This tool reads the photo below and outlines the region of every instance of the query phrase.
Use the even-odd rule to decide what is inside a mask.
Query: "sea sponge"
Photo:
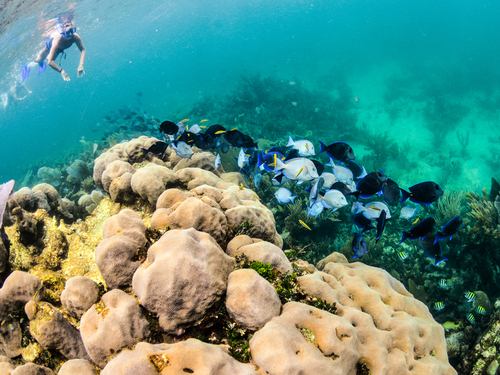
[[[191,158],[187,162],[185,158],[183,158],[176,163],[172,171],[176,172],[181,169],[188,168],[197,168],[202,169],[213,172],[215,171],[215,162],[216,156],[209,152],[201,152],[199,153],[194,153]]]
[[[138,342],[146,338],[150,335],[150,330],[149,325],[136,299],[128,295],[120,290],[116,289],[107,293],[102,296],[102,301],[92,306],[82,317],[80,323],[81,336],[86,349],[88,353],[94,362],[101,367],[104,367],[108,361],[124,348],[131,348]]]
[[[29,301],[25,307],[25,311],[30,321],[29,327],[31,335],[38,341],[42,347],[57,350],[64,356],[69,359],[90,359],[83,345],[79,331],[71,325],[57,309],[49,303],[45,302],[39,302]]]
[[[131,186],[131,181],[134,174],[127,172],[122,175],[114,179],[109,187],[109,191],[110,197],[113,202],[126,202],[132,199],[134,196]]]
[[[208,344],[195,339],[190,339],[174,344],[160,344],[154,345],[143,342],[137,344],[133,350],[124,350],[115,358],[108,363],[100,375],[136,375],[178,374],[191,373],[209,375],[256,375],[260,374],[253,365],[240,363],[228,355],[226,351],[220,346]]]
[[[118,214],[111,217],[106,220],[103,226],[103,239],[99,244],[95,251],[96,264],[99,269],[109,288],[117,288],[130,285],[134,273],[139,265],[139,262],[131,260],[137,255],[138,250],[146,244],[145,232],[146,228],[142,220],[137,213],[128,209],[124,209]]]
[[[258,274],[255,270],[249,269],[241,269],[232,272],[229,276],[226,299],[226,307],[229,314],[235,321],[246,328],[255,329],[261,328],[269,321],[280,314],[281,306],[280,299],[276,291],[270,283]]]
[[[43,193],[47,200],[50,209],[48,212],[52,214],[61,215],[65,216],[67,218],[72,219],[73,215],[68,211],[66,206],[62,202],[58,192],[53,186],[46,183],[42,183],[37,185],[32,188],[33,193]],[[39,199],[43,201],[43,198]]]
[[[133,176],[131,182],[132,190],[143,199],[148,201],[151,205],[155,206],[158,198],[168,186],[173,184],[176,179],[173,172],[169,169],[165,167],[150,163],[136,172]]]
[[[274,244],[256,239],[255,241],[250,237],[246,235],[239,235],[232,239],[227,246],[226,251],[227,254],[233,257],[244,255],[248,258],[249,261],[256,261],[270,264],[271,268],[283,274],[287,272],[294,272],[291,264],[282,250]]]
[[[80,318],[92,305],[98,301],[99,297],[99,289],[97,284],[92,280],[83,276],[74,276],[67,280],[63,291],[60,298],[62,304],[70,314],[78,318]]]
[[[14,193],[14,198],[17,203],[25,210],[31,212],[35,212],[38,207],[38,200],[31,189],[28,187],[23,187]]]
[[[203,185],[207,185],[218,188],[222,189],[226,189],[232,184],[225,182],[213,173],[206,170],[201,169],[197,168],[183,168],[174,173],[178,183],[183,185],[187,190],[193,189]]]
[[[158,314],[160,326],[166,331],[171,333],[202,318],[209,308],[224,295],[227,287],[227,278],[229,274],[235,267],[235,260],[225,254],[213,238],[208,234],[191,229],[185,230],[171,230],[167,232],[155,243],[149,249],[146,261],[137,269],[132,282],[133,290],[147,310]]]

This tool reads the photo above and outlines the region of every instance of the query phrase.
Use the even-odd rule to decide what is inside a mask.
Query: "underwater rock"
[[[132,283],[134,292],[147,310],[158,314],[160,326],[166,331],[172,333],[202,318],[209,308],[224,295],[227,287],[227,280],[229,273],[235,268],[235,260],[225,254],[213,238],[208,234],[191,229],[185,230],[169,230],[155,243],[149,248],[147,259],[135,272]]]
[[[139,266],[139,262],[133,260],[139,249],[143,247],[146,243],[145,232],[146,228],[142,220],[137,213],[128,209],[124,209],[118,214],[107,219],[103,226],[103,239],[99,244],[95,251],[95,257],[97,266],[110,289],[130,286],[134,273]]]
[[[12,364],[9,358],[5,356],[1,356],[0,354],[0,374],[5,375],[10,375],[15,368],[14,364]]]
[[[190,339],[174,344],[151,344],[143,342],[137,344],[133,350],[124,350],[115,358],[108,363],[100,375],[113,375],[117,374],[126,375],[155,375],[166,372],[165,368],[168,367],[168,372],[174,374],[189,373],[211,375],[256,375],[260,374],[252,364],[244,364],[237,361],[228,354],[221,346],[208,344],[195,339]]]
[[[250,262],[256,261],[270,264],[272,269],[284,274],[287,272],[293,272],[292,266],[284,253],[280,248],[273,244],[265,241],[254,240],[250,237],[245,235],[241,235],[233,238],[229,243],[226,249],[227,254],[233,257],[240,256],[244,254]]]
[[[0,240],[0,276],[6,271],[9,263],[9,252],[7,247],[3,242],[1,238]],[[0,278],[1,282],[2,278]]]
[[[32,190],[28,187],[23,187],[14,193],[14,198],[17,203],[25,210],[31,212],[35,211],[38,207],[38,200]]]
[[[252,329],[257,329],[262,327],[269,321],[280,314],[281,304],[278,294],[271,284],[252,269],[241,269],[232,272],[229,276],[226,298],[226,307],[229,314],[236,322],[244,327]]]
[[[28,363],[23,365],[16,368],[11,374],[12,375],[52,375],[54,374],[52,370],[44,366],[39,366],[32,363]]]
[[[92,305],[98,301],[99,297],[99,289],[97,284],[92,280],[83,276],[74,276],[67,280],[60,299],[62,304],[71,315],[80,318]]]
[[[69,359],[90,359],[83,345],[82,339],[78,330],[72,326],[56,308],[49,303],[45,302],[39,302],[29,301],[25,307],[25,311],[30,321],[29,329],[31,334],[38,342],[42,347],[59,351],[65,357]]]
[[[53,186],[46,183],[35,185],[32,190],[35,194],[38,192],[42,192],[45,196],[50,207],[49,213],[55,215],[62,215],[68,219],[72,219],[73,217],[72,213],[68,211],[67,207],[63,204],[61,199],[57,191]]]
[[[82,359],[71,359],[63,364],[59,370],[58,375],[96,375],[96,372],[89,361]]]
[[[156,209],[166,209],[171,208],[175,204],[182,202],[189,197],[188,193],[179,189],[172,188],[164,191],[159,197],[156,204]]]
[[[168,185],[171,185],[176,179],[173,172],[169,169],[165,167],[151,163],[136,171],[132,178],[131,183],[132,190],[143,199],[148,201],[151,205],[155,206],[158,198],[166,189]]]
[[[299,287],[302,293],[337,306],[336,315],[342,319],[341,326],[354,329],[355,333],[343,339],[342,342],[355,342],[357,361],[361,359],[363,363],[371,373],[383,373],[404,374],[408,373],[437,374],[456,374],[455,370],[449,365],[443,327],[435,321],[425,305],[412,297],[402,284],[391,276],[386,271],[357,262],[348,264],[328,262],[323,272],[319,271],[298,278]],[[325,324],[324,331],[332,329]],[[255,362],[262,367],[264,363]],[[317,335],[316,331],[307,327]]]
[[[489,201],[490,201],[494,202],[498,195],[499,196],[500,194],[500,185],[498,181],[494,178],[492,177],[490,193],[488,197]]]
[[[179,185],[184,185],[184,189],[191,190],[203,185],[207,185],[221,189],[226,189],[233,184],[224,181],[213,173],[212,172],[197,168],[184,168],[175,172],[175,176]]]
[[[93,361],[98,365],[102,367],[121,350],[125,348],[131,348],[137,343],[151,335],[149,325],[138,303],[135,298],[118,289],[115,289],[102,296],[102,300],[97,304],[93,305],[82,317],[80,323],[81,336],[86,349]]]
[[[93,190],[90,194],[86,194],[81,196],[78,201],[78,205],[84,208],[90,215],[99,204],[101,200],[105,198],[104,194],[101,192],[97,190]]]

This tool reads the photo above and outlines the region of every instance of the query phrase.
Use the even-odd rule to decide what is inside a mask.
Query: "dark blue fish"
[[[367,245],[362,235],[357,232],[354,232],[354,234],[352,242],[352,249],[354,254],[353,257],[354,258],[360,257],[368,252],[367,247]]]
[[[276,154],[276,159],[280,159],[281,160],[284,156],[284,155],[278,152],[268,152],[267,154],[261,153],[258,157],[257,165],[260,169],[261,165],[266,171],[270,172],[274,172],[275,168],[274,162],[275,160],[275,156]]]
[[[291,149],[286,155],[284,161],[285,161],[300,157],[299,150],[297,149]]]
[[[159,128],[159,131],[164,133],[168,135],[176,135],[179,130],[179,126],[173,122],[171,121],[165,121],[163,122],[162,122]]]
[[[434,218],[429,217],[424,220],[412,228],[408,232],[404,231],[402,233],[402,238],[399,244],[400,244],[407,239],[414,240],[421,238],[425,236],[431,232],[434,228],[435,222]]]
[[[378,218],[377,219],[377,229],[376,240],[374,248],[376,247],[379,240],[385,228],[386,220],[386,216],[387,214],[385,210],[381,210],[381,212]]]
[[[356,191],[350,194],[355,196],[357,200],[359,197],[364,198],[368,198],[376,194],[382,190],[384,182],[387,180],[387,176],[380,172],[371,172],[358,182],[356,186]]]
[[[438,231],[436,235],[435,242],[442,240],[448,237],[450,237],[450,241],[452,239],[453,235],[457,233],[463,226],[463,219],[459,216],[457,216],[452,219],[446,224],[442,227],[441,231]]]
[[[159,156],[163,157],[164,153],[168,147],[168,143],[161,141],[157,141],[148,148],[147,149],[143,148],[141,148],[144,154],[152,153]]]
[[[340,161],[345,163],[351,160],[354,160],[355,158],[353,150],[347,143],[341,142],[336,142],[328,146],[327,146],[319,140],[321,147],[320,153],[326,152],[329,157]]]
[[[230,148],[230,144],[226,142],[224,142],[220,144],[220,149],[224,154],[228,152]]]
[[[443,261],[447,261],[448,259],[442,256],[442,250],[439,241],[435,242],[435,235],[430,233],[419,239],[419,243],[421,248],[427,256],[435,261],[433,265],[436,265]]]
[[[390,205],[397,205],[399,202],[401,198],[401,190],[396,182],[389,178],[387,178],[383,185],[382,191],[385,201]]]
[[[273,146],[272,148],[267,151],[268,152],[277,152],[283,155],[284,155],[284,153],[282,149],[283,148],[281,148],[277,146]]]
[[[358,228],[362,229],[361,233],[371,230],[376,228],[371,225],[372,221],[365,216],[359,206],[361,205],[360,203],[356,202],[355,202],[352,207],[351,212],[351,217],[354,223]]]
[[[409,188],[409,192],[401,189],[402,195],[401,203],[402,202],[409,198],[412,202],[420,204],[424,204],[428,205],[435,201],[442,196],[444,192],[437,183],[431,181],[427,181],[415,185]]]
[[[345,163],[345,166],[349,169],[350,169],[353,174],[353,176],[354,180],[358,180],[366,176],[367,174],[365,168],[360,166],[356,163],[353,161],[349,161]]]
[[[208,136],[208,135],[212,137],[212,138],[216,138],[221,136],[226,132],[226,128],[221,125],[217,124],[213,124],[215,125],[211,125],[209,128],[208,127],[204,133],[204,135]]]
[[[224,137],[228,143],[229,142],[233,147],[236,147],[241,148],[239,147],[248,148],[257,148],[257,143],[253,142],[252,138],[249,136],[235,129],[224,132]]]
[[[177,137],[176,141],[184,142],[185,143],[189,145],[194,145],[197,140],[200,137],[196,134],[192,133],[188,131],[186,131]]]
[[[346,200],[351,193],[351,192],[350,188],[345,184],[339,181],[338,181],[333,184],[332,185],[330,189],[335,189],[340,191],[346,198]]]

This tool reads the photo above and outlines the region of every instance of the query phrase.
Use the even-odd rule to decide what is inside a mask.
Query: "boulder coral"
[[[128,295],[121,290],[115,289],[103,295],[101,302],[92,306],[82,317],[80,324],[81,336],[86,349],[89,354],[92,361],[102,367],[121,350],[124,348],[132,348],[136,343],[148,338],[150,331],[149,325],[136,299]]]
[[[154,244],[149,248],[147,259],[135,272],[132,283],[133,289],[145,308],[158,314],[160,327],[167,332],[174,333],[188,325],[202,318],[211,306],[222,297],[226,291],[228,275],[232,272],[235,266],[234,259],[226,255],[212,237],[208,234],[191,229],[185,230],[169,230]]]
[[[95,252],[96,263],[109,288],[117,288],[131,285],[132,277],[134,273],[139,266],[139,262],[132,259],[137,255],[139,249],[145,245],[146,241],[145,232],[146,228],[142,220],[136,212],[126,209],[121,211],[118,215],[113,216],[106,220],[103,226],[103,239],[96,249]]]
[[[194,339],[190,339],[176,344],[160,344],[154,345],[146,343],[140,343],[132,350],[125,350],[107,364],[100,375],[132,375],[180,374],[188,373],[212,375],[255,375],[260,374],[253,365],[238,362],[227,354],[223,347],[204,343]]]

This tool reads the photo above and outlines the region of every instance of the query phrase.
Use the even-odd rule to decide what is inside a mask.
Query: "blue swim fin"
[[[38,75],[39,75],[43,72],[45,71],[46,67],[47,66],[45,61],[42,61],[41,64],[39,63],[38,71]]]
[[[30,70],[29,66],[24,66],[22,69],[22,81],[23,81],[27,78],[28,78],[30,71]]]

